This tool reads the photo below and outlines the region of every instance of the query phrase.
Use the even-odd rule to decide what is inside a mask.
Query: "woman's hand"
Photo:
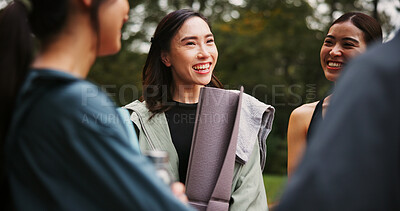
[[[188,203],[188,199],[185,193],[185,188],[184,184],[179,182],[176,182],[171,185],[171,189],[174,195],[182,202],[186,204]]]

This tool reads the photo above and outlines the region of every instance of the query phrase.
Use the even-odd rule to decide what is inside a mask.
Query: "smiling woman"
[[[374,42],[382,42],[382,31],[378,22],[371,17],[362,13],[351,12],[343,15],[333,22],[324,40],[320,53],[321,66],[324,72],[326,78],[330,81],[335,82],[340,75],[343,67],[348,61],[366,50],[367,46]],[[294,171],[298,163],[301,158],[307,144],[307,141],[315,129],[315,123],[322,120],[324,115],[329,104],[330,95],[319,101],[302,105],[294,110],[290,116],[287,135],[288,143],[288,175],[290,176]]]
[[[366,43],[364,40],[363,32],[352,24],[351,22],[344,22],[335,24],[331,27],[325,39],[322,47],[320,53],[321,65],[327,79],[331,81],[336,81],[339,76],[342,69],[342,66],[346,64],[348,60],[352,58],[366,50]]]
[[[175,179],[185,184],[194,128],[197,105],[201,87],[210,86],[222,88],[222,84],[218,80],[213,73],[218,57],[218,53],[213,34],[206,18],[199,13],[189,10],[178,10],[169,14],[161,20],[154,34],[151,47],[143,71],[143,94],[142,101],[136,101],[124,106],[133,112],[131,117],[138,135],[141,151],[154,150],[160,150],[167,151],[169,155],[169,162],[168,169]],[[234,176],[231,188],[230,210],[266,210],[268,206],[264,187],[260,165],[259,141],[255,141],[249,159],[247,163],[235,163]],[[211,140],[217,142],[221,140]]]
[[[152,44],[149,51],[143,71],[143,95],[142,100],[146,101],[147,108],[151,111],[153,115],[161,113],[171,108],[171,102],[175,101],[183,103],[197,103],[200,87],[205,85],[222,88],[222,85],[213,73],[218,57],[218,53],[208,20],[200,14],[189,10],[178,10],[166,16],[159,24],[151,40]]]
[[[218,52],[215,44],[213,35],[207,23],[201,17],[191,17],[184,23],[172,39],[171,42],[169,51],[162,51],[161,54],[162,61],[166,67],[170,68],[172,75],[172,89],[177,91],[172,92],[172,100],[184,103],[196,103],[198,100],[199,88],[210,83],[212,76],[213,70],[217,61],[218,56]],[[180,92],[183,87],[184,93]]]

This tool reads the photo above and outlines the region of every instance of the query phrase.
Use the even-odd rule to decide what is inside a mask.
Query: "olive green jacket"
[[[268,210],[266,194],[260,164],[260,156],[258,142],[257,140],[250,158],[244,165],[237,162],[235,163],[233,180],[232,185],[231,202],[229,210],[234,211],[247,211],[251,210],[258,211]],[[149,119],[152,114],[146,107],[144,102],[135,101],[125,106],[128,110],[132,110],[131,120],[139,129],[139,143],[141,151],[152,150],[163,150],[169,152],[169,164],[168,169],[175,179],[179,180],[178,168],[179,164],[178,155],[172,141],[166,117],[164,113],[159,114],[150,119]]]

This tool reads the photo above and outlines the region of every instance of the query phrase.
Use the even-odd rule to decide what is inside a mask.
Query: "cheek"
[[[320,52],[320,57],[321,59],[325,57],[329,52],[329,49],[327,47],[323,46],[322,45]]]
[[[322,47],[320,53],[320,57],[321,65],[324,65],[325,62],[324,61],[325,58],[328,53],[329,52],[326,48]]]

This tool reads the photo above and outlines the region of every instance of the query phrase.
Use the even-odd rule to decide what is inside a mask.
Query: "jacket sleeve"
[[[244,211],[242,210],[251,211],[257,211],[268,210],[267,200],[266,195],[261,168],[260,167],[260,156],[258,143],[257,141],[254,147],[250,158],[247,163],[243,165],[236,162],[234,176],[230,206],[230,211]]]
[[[60,207],[67,210],[189,210],[189,208],[178,201],[167,186],[155,176],[155,170],[149,161],[133,148],[121,118],[112,102],[102,92],[92,98],[84,98],[74,93],[80,92],[81,87],[77,86],[70,96],[67,90],[55,99],[37,106],[43,110],[33,111],[30,117],[41,120],[41,124],[34,124],[26,131],[39,137],[36,141],[24,141],[20,151],[17,147],[13,152],[17,154],[22,152],[22,156],[17,156],[12,161],[15,168],[10,169],[12,181],[14,189],[18,196],[27,194],[27,190],[37,190],[40,194],[30,194],[23,203],[17,203],[18,208],[24,210],[28,206],[33,210],[45,205],[51,210]],[[20,188],[27,180],[32,181],[29,188]],[[39,201],[49,202],[39,204]],[[82,99],[86,100],[82,104]]]

